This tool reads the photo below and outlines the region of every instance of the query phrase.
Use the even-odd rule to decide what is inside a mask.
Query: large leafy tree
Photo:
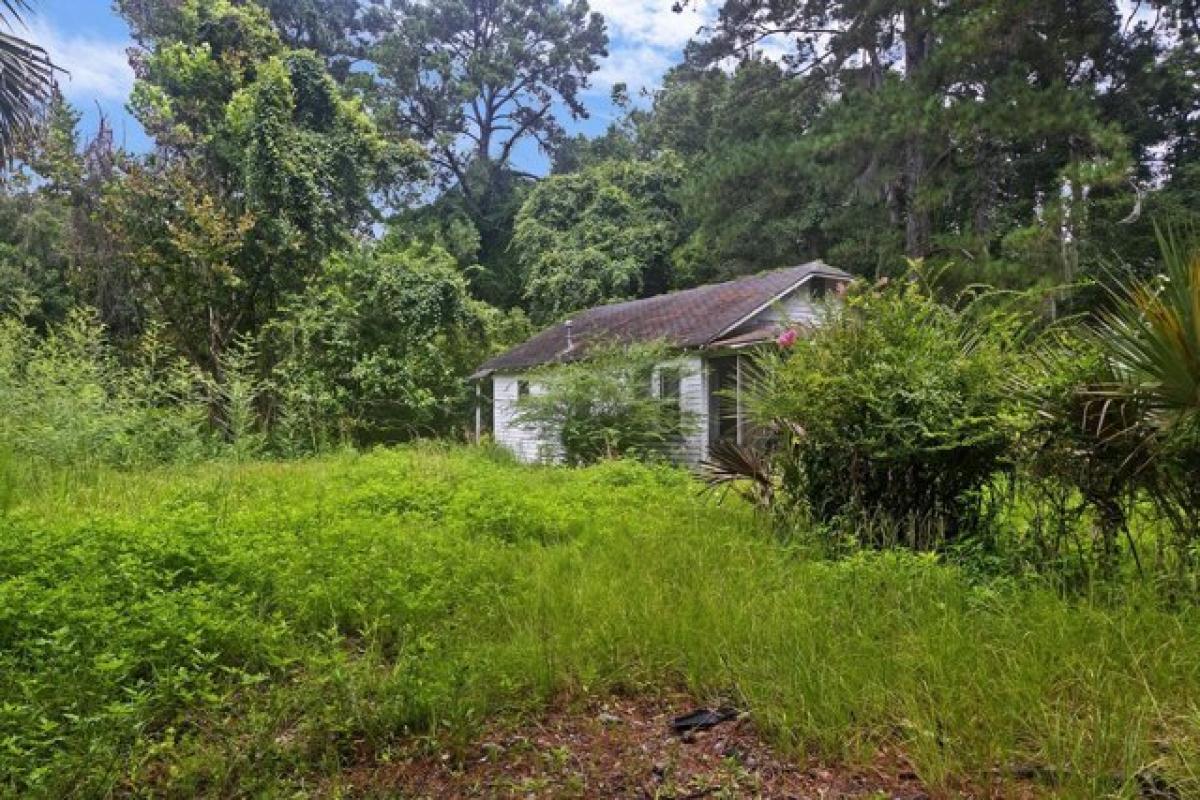
[[[372,54],[376,69],[375,99],[384,118],[400,133],[425,143],[442,185],[453,188],[456,202],[479,230],[482,263],[496,271],[510,236],[511,213],[503,213],[524,176],[513,168],[513,158],[521,144],[531,142],[549,151],[563,138],[562,115],[577,119],[588,115],[581,96],[608,42],[602,17],[589,11],[585,0],[457,0],[392,0],[390,7],[395,16],[395,29],[383,37]],[[504,276],[484,295],[501,302],[515,300],[511,276]]]
[[[11,161],[17,137],[32,131],[36,125],[40,108],[50,99],[54,83],[54,68],[45,49],[5,30],[0,30],[0,161]],[[30,4],[25,0],[0,0],[0,26],[11,27],[12,22],[21,22],[23,12],[29,10]]]
[[[151,158],[126,164],[128,175],[109,205],[152,311],[167,320],[184,350],[198,363],[218,373],[222,353],[236,334],[257,331],[286,295],[300,290],[329,253],[344,247],[374,220],[373,190],[394,179],[393,167],[416,161],[417,148],[389,147],[357,100],[346,99],[317,54],[285,45],[263,7],[224,0],[120,3],[140,47],[133,58],[139,77],[130,106],[158,145]]]
[[[660,293],[672,287],[671,253],[683,238],[681,213],[676,196],[684,175],[680,159],[667,154],[654,161],[606,161],[576,173],[550,176],[534,189],[518,214],[513,248],[524,271],[524,298],[536,322],[548,322],[578,309],[613,300],[634,298]]]

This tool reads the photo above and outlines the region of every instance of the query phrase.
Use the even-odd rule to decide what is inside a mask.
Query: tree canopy
[[[948,292],[983,283],[1024,292],[1047,318],[1103,306],[1109,300],[1093,279],[1118,271],[1149,277],[1161,269],[1155,227],[1200,225],[1200,37],[1193,0],[1149,0],[1132,9],[1116,0],[965,0],[723,0],[711,25],[697,33],[656,87],[640,95],[597,77],[609,47],[609,25],[583,0],[117,0],[116,10],[130,25],[136,83],[128,106],[154,142],[146,154],[121,151],[106,120],[85,141],[76,109],[46,87],[2,144],[14,161],[0,178],[0,306],[32,331],[54,331],[85,305],[124,355],[152,331],[211,384],[234,386],[250,368],[254,410],[265,419],[282,418],[283,390],[304,407],[294,370],[330,396],[405,396],[404,408],[338,406],[357,438],[386,438],[449,428],[463,378],[477,362],[528,330],[595,304],[646,296],[818,258],[863,276],[900,275],[908,257],[924,260]],[[580,133],[580,123],[602,100],[613,121],[599,136]],[[444,313],[422,314],[432,295],[445,299]],[[377,357],[378,374],[368,382],[364,364]]]

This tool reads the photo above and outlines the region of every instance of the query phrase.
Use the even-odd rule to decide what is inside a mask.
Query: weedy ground
[[[577,471],[516,466],[487,451],[423,446],[295,463],[218,464],[150,472],[42,476],[11,496],[0,519],[0,793],[21,797],[353,795],[365,785],[362,772],[421,757],[461,769],[498,728],[540,716],[567,697],[584,704],[611,698],[724,697],[750,713],[756,735],[780,757],[863,769],[887,753],[900,754],[913,779],[933,795],[954,796],[969,784],[1020,797],[1031,789],[1066,797],[1136,796],[1148,775],[1182,797],[1200,796],[1200,611],[1167,607],[1136,587],[1098,599],[1061,597],[1031,581],[980,582],[931,557],[875,553],[832,562],[775,540],[748,508],[707,498],[684,472],[619,462]]]

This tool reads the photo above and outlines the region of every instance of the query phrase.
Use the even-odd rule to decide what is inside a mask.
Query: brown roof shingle
[[[557,324],[537,334],[525,342],[485,362],[472,377],[479,378],[498,371],[521,370],[549,363],[574,360],[585,357],[589,344],[601,341],[627,343],[661,341],[678,348],[702,348],[814,275],[849,281],[849,274],[817,260],[803,265],[766,272],[729,281],[637,300],[599,306],[574,314],[571,320],[573,345],[568,352],[566,322]]]

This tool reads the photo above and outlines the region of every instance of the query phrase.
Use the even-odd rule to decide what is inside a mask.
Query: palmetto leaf
[[[0,160],[6,163],[12,160],[15,139],[36,125],[40,108],[49,98],[53,88],[55,68],[44,49],[6,31],[0,31]],[[0,0],[0,22],[22,21],[21,12],[30,9],[26,0]]]
[[[1110,287],[1112,308],[1100,314],[1097,334],[1117,376],[1112,386],[1098,388],[1097,395],[1134,400],[1148,421],[1165,437],[1195,425],[1200,418],[1200,248],[1188,248],[1172,235],[1160,235],[1165,271],[1156,283],[1136,282],[1129,286]]]
[[[769,454],[759,449],[722,439],[712,446],[708,458],[701,463],[703,480],[710,489],[726,486],[736,486],[748,480],[746,496],[758,505],[769,506],[774,495],[774,475]]]

